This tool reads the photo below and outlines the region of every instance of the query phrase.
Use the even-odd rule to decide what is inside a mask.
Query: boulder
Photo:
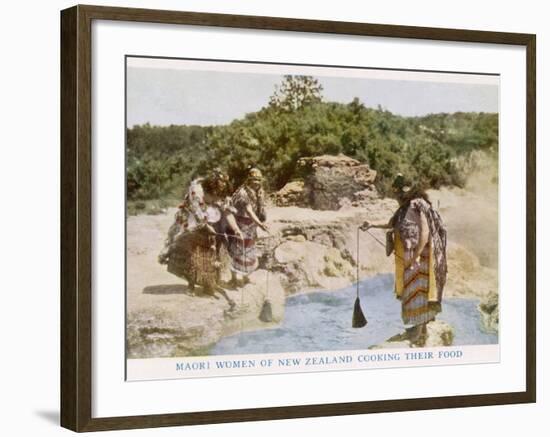
[[[366,164],[362,164],[358,161],[341,154],[336,156],[328,155],[300,158],[298,165],[304,175],[304,190],[303,195],[306,203],[314,209],[321,210],[337,210],[352,204],[356,193],[367,190],[371,193],[369,200],[378,198],[374,184],[377,173]],[[348,201],[342,201],[345,197]]]
[[[479,305],[479,310],[481,314],[482,318],[482,325],[485,331],[491,333],[498,333],[499,325],[499,298],[498,293],[492,290],[485,298],[483,298]]]
[[[354,206],[362,206],[371,204],[375,201],[379,200],[379,196],[376,188],[372,185],[365,189],[354,193],[352,199],[351,204]]]
[[[325,265],[323,271],[325,275],[330,277],[353,278],[354,272],[350,260],[346,259],[342,256],[342,252],[336,248],[332,247],[326,250],[323,258],[324,258]]]
[[[431,347],[450,346],[453,344],[454,336],[454,331],[450,325],[440,320],[436,320],[427,324],[427,336],[426,341],[424,347]]]
[[[296,180],[289,182],[282,188],[280,190],[273,194],[273,201],[275,205],[280,206],[303,206],[307,203],[305,193],[303,180]]]
[[[350,260],[345,258],[340,250],[334,247],[330,247],[313,241],[297,241],[293,239],[282,242],[274,251],[274,268],[283,273],[284,277],[283,284],[287,292],[292,293],[314,288],[331,289],[337,289],[347,285],[354,279],[354,270]]]

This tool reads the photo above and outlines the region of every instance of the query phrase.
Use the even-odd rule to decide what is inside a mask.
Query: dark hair
[[[412,185],[409,179],[399,172],[395,177],[392,183],[392,188],[402,189],[403,187]]]
[[[202,186],[205,191],[209,193],[214,194],[221,196],[228,194],[230,190],[229,183],[229,179],[226,174],[221,171],[220,169],[216,168],[208,173],[202,182]],[[223,190],[219,190],[218,183],[221,179],[225,183],[225,187]]]
[[[401,196],[399,208],[395,212],[391,218],[389,222],[392,227],[394,227],[398,221],[402,220],[407,211],[411,201],[415,200],[420,198],[424,200],[431,206],[432,204],[426,191],[418,185],[414,185],[409,191],[400,190],[399,196]]]
[[[414,184],[409,191],[405,192],[402,191],[401,194],[407,203],[415,199],[420,198],[421,198],[431,205],[431,201],[430,201],[429,197],[424,188],[417,184]]]

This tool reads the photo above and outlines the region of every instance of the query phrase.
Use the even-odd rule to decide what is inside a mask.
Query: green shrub
[[[194,126],[177,126],[159,127],[147,125],[133,127],[127,131],[127,195],[129,200],[142,200],[182,196],[183,189],[192,178],[214,167],[221,167],[227,172],[235,186],[242,182],[247,166],[254,165],[264,172],[269,190],[277,190],[296,175],[298,158],[308,156],[342,153],[367,163],[378,172],[377,185],[382,193],[387,194],[395,174],[400,171],[420,181],[427,187],[437,188],[443,185],[463,185],[464,176],[456,164],[456,158],[476,150],[498,152],[498,114],[478,113],[433,114],[422,117],[401,117],[379,108],[367,108],[357,98],[348,104],[324,102],[316,98],[307,100],[296,108],[282,108],[271,105],[226,125],[206,127]]]

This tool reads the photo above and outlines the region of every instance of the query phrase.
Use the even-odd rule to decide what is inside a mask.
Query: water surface
[[[353,306],[356,295],[356,285],[336,291],[321,291],[298,295],[287,298],[284,319],[280,326],[273,328],[241,333],[221,339],[210,351],[212,355],[322,351],[365,349],[370,346],[378,344],[403,331],[404,327],[401,318],[401,304],[393,295],[393,275],[387,274],[360,281],[360,294],[362,309],[368,321],[367,327],[357,329],[351,328]],[[448,298],[443,301],[443,311],[437,317],[453,326],[455,336],[454,345],[498,344],[498,335],[484,332],[481,326],[481,316],[477,307],[480,301],[473,299]]]

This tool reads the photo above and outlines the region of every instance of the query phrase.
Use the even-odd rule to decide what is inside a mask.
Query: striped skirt
[[[230,238],[228,244],[228,251],[231,258],[231,269],[236,272],[247,275],[258,269],[258,260],[255,242],[257,236],[256,229],[257,225],[249,218],[240,216],[236,216],[236,222],[243,235],[244,239]]]
[[[403,276],[403,289],[401,298],[402,306],[402,318],[405,325],[416,325],[428,322],[435,318],[438,312],[439,312],[435,305],[429,302],[429,284],[430,276],[429,272],[430,252],[429,244],[427,244],[421,254],[420,261],[410,268],[405,270]]]

